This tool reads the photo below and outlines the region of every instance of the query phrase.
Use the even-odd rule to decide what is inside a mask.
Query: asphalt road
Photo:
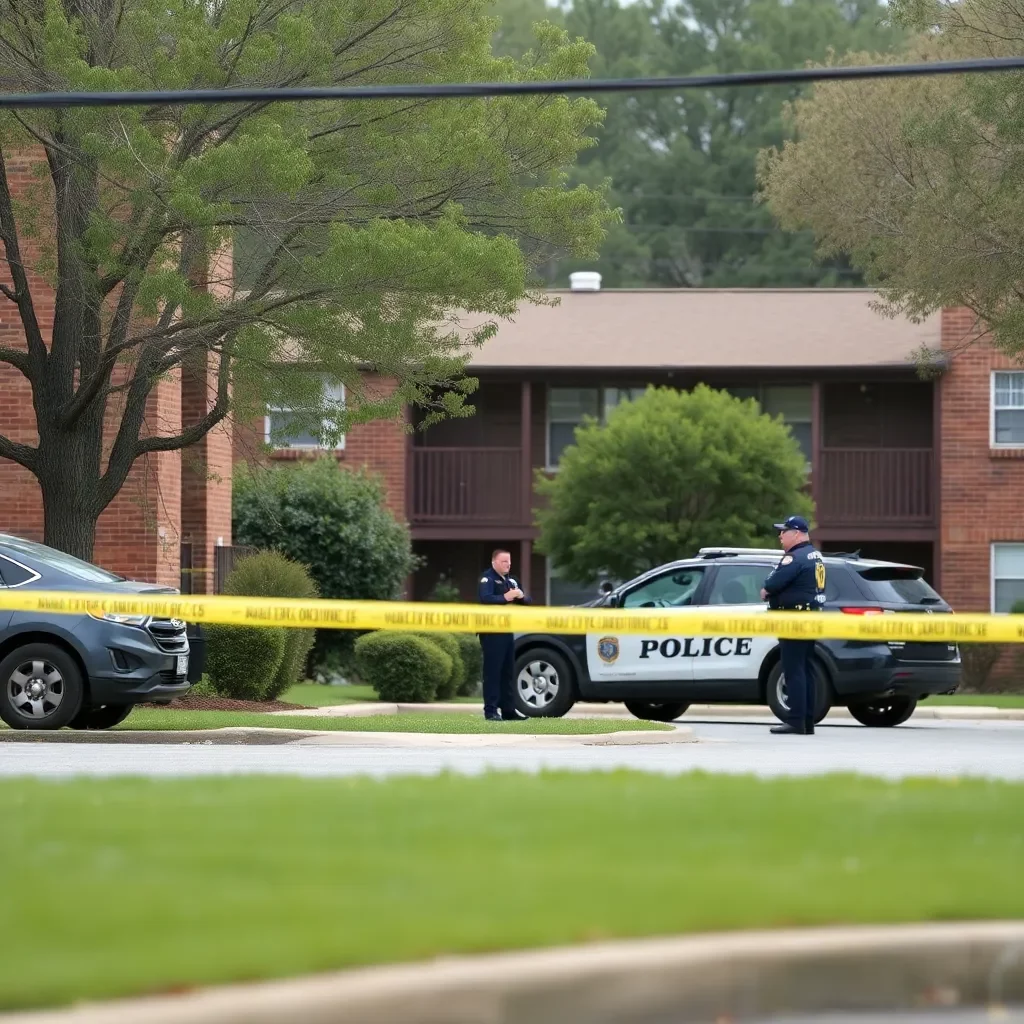
[[[819,727],[814,737],[774,736],[768,731],[775,718],[759,720],[684,720],[696,733],[700,743],[627,747],[406,748],[285,745],[281,746],[155,745],[88,743],[0,743],[0,776],[31,775],[49,777],[124,775],[170,776],[263,773],[315,776],[434,774],[446,769],[473,775],[489,769],[536,771],[544,768],[594,770],[625,767],[671,775],[694,769],[765,776],[811,775],[845,770],[889,778],[913,776],[970,776],[1024,780],[1024,722],[922,720],[892,729],[868,729],[846,721]]]
[[[1024,1008],[1000,1008],[991,1009],[937,1010],[901,1013],[812,1015],[808,1016],[767,1018],[746,1024],[884,1024],[967,1024],[1022,1024],[1024,1020]]]

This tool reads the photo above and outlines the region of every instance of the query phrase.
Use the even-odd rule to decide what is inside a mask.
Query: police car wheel
[[[532,717],[561,717],[569,711],[575,702],[574,688],[571,670],[564,657],[555,650],[544,648],[537,648],[525,652],[516,659],[515,704],[520,712]]]
[[[866,727],[893,727],[905,723],[916,710],[917,698],[901,697],[880,698],[869,703],[851,703],[848,709],[852,717]]]
[[[639,719],[644,720],[663,722],[672,722],[679,718],[690,706],[686,703],[662,703],[626,701],[625,706],[630,713]]]
[[[769,674],[766,687],[766,701],[773,714],[782,722],[788,721],[789,708],[781,662],[776,662]],[[814,718],[815,725],[819,723],[828,715],[830,704],[828,697],[828,685],[819,666],[814,664],[816,711]]]

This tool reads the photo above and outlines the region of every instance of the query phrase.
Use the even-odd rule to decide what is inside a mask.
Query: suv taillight
[[[874,607],[843,606],[840,610],[846,614],[864,615],[873,614],[882,614],[885,610],[880,608]]]

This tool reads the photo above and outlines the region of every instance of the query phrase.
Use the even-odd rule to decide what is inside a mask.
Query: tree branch
[[[0,458],[9,460],[16,463],[34,473],[37,462],[37,449],[13,441],[0,434]]]
[[[5,294],[17,305],[28,348],[28,352],[34,369],[41,370],[47,358],[46,348],[36,315],[20,248],[12,198],[7,175],[6,162],[0,146],[0,240],[3,244],[13,284],[13,292],[5,286]]]
[[[228,369],[229,357],[226,349],[221,351],[218,369],[218,381],[217,398],[212,408],[196,423],[182,430],[180,434],[170,437],[150,437],[139,440],[136,446],[136,456],[150,453],[172,451],[187,447],[200,441],[227,416],[229,409],[229,389],[230,375]]]
[[[18,370],[27,378],[31,379],[31,362],[30,358],[26,352],[7,348],[0,348],[0,362],[4,362],[12,366]]]

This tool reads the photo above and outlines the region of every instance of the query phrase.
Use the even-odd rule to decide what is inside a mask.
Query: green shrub
[[[430,702],[452,673],[451,658],[436,644],[420,636],[405,632],[383,630],[362,635],[355,643],[355,656],[360,677],[374,689],[381,700],[393,702]]]
[[[449,700],[456,695],[460,687],[464,685],[465,677],[465,669],[461,654],[460,645],[452,634],[436,632],[437,633],[423,633],[413,634],[433,643],[448,655],[452,663],[452,668],[448,677],[437,689],[435,696],[437,700]]]
[[[483,666],[483,654],[479,636],[475,634],[461,634],[453,634],[459,646],[464,668],[464,676],[462,684],[458,687],[456,692],[458,696],[473,696],[477,694],[482,684]]]
[[[224,594],[237,596],[300,598],[318,598],[319,590],[306,567],[276,551],[265,550],[239,559],[225,581]],[[263,699],[275,699],[288,688],[304,679],[307,659],[315,639],[315,629],[286,628],[284,653],[275,676],[266,690]]]
[[[193,684],[190,688],[187,695],[191,697],[214,697],[219,695],[216,689],[211,682],[208,675],[204,673],[199,681]]]
[[[387,509],[384,487],[379,477],[362,471],[341,468],[332,456],[256,470],[241,465],[235,475],[233,491],[233,534],[236,544],[278,551],[309,568],[323,598],[351,600],[395,600],[400,596],[405,580],[421,563],[412,551],[409,530]],[[361,631],[319,629],[310,660],[313,672],[330,676],[335,660],[348,661]]]
[[[266,699],[266,695],[272,688],[285,653],[286,643],[285,630],[281,628],[212,624],[204,626],[207,641],[206,670],[212,685],[218,694],[236,699],[258,701]]]

